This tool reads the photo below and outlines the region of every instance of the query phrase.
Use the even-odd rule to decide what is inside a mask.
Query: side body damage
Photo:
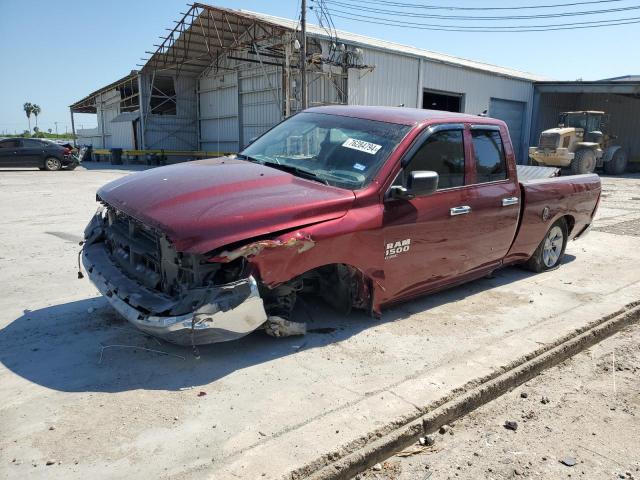
[[[352,308],[373,310],[373,289],[369,274],[345,261],[347,251],[356,252],[367,235],[361,233],[350,240],[341,234],[344,219],[333,222],[325,222],[251,242],[231,249],[221,249],[205,254],[176,252],[168,238],[109,205],[100,209],[85,230],[85,240],[82,252],[82,263],[90,279],[116,310],[142,331],[181,345],[197,345],[234,340],[262,327],[272,336],[305,334],[305,324],[289,320],[299,293],[317,294],[338,310],[348,313]],[[360,249],[361,254],[355,254],[353,260],[362,264],[369,256]]]

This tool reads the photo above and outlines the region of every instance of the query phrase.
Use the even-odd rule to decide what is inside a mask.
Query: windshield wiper
[[[310,171],[289,165],[274,162],[264,161],[263,164],[267,166],[287,172],[300,177],[312,180],[317,181],[326,185],[329,185],[329,182]]]
[[[239,154],[236,154],[236,158],[238,159],[250,161],[256,163],[261,163],[255,158],[241,153],[237,153]]]

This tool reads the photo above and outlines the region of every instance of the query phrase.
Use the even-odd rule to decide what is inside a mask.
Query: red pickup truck
[[[591,225],[600,199],[600,179],[594,174],[520,181],[506,124],[501,121],[477,116],[407,108],[334,106],[307,109],[275,126],[236,155],[157,168],[118,179],[98,190],[99,210],[86,228],[82,257],[86,273],[115,309],[141,330],[179,344],[195,345],[236,339],[260,327],[275,336],[304,332],[304,324],[291,316],[298,293],[317,294],[343,313],[362,308],[378,316],[387,305],[482,277],[505,265],[524,264],[538,273],[555,267],[561,262],[567,241],[583,235]]]

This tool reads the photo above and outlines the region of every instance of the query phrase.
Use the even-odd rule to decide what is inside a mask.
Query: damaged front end
[[[120,211],[108,205],[98,211],[85,230],[85,241],[82,252],[82,261],[89,278],[115,309],[140,330],[180,345],[199,345],[233,340],[244,336],[260,327],[268,320],[256,279],[248,273],[245,258],[241,257],[227,263],[212,262],[203,256],[176,252],[169,240],[162,234]]]

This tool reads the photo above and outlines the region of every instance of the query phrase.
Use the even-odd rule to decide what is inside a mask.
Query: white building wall
[[[427,90],[459,94],[463,95],[462,108],[463,113],[478,114],[490,110],[491,99],[498,99],[522,102],[526,104],[523,122],[523,134],[520,140],[521,151],[527,151],[531,120],[533,97],[533,85],[532,81],[507,77],[488,72],[436,62],[428,59],[363,47],[363,64],[374,66],[373,71],[353,69],[349,71],[348,103],[355,105],[373,105],[417,107],[422,109],[422,91]]]
[[[375,66],[374,70],[360,69],[350,69],[348,76],[348,104],[355,105],[371,105],[398,106],[402,104],[407,107],[422,107],[418,105],[419,73],[420,60],[418,58],[370,49],[363,49],[363,64]]]
[[[283,71],[280,67],[269,65],[262,66],[258,64],[227,59],[220,63],[224,68],[217,72],[213,71],[209,72],[199,79],[198,96],[199,100],[200,148],[205,151],[228,152],[237,152],[252,139],[282,120],[284,104],[282,82]]]
[[[429,90],[436,90],[464,94],[463,109],[464,113],[479,114],[486,110],[489,110],[491,98],[518,101],[528,103],[528,111],[529,117],[533,95],[533,86],[531,81],[515,79],[484,72],[434,62],[426,60],[423,63],[423,75],[422,88]]]
[[[97,127],[96,128],[86,129],[80,129],[76,130],[77,140],[77,144],[82,146],[86,145],[90,145],[96,148],[102,148],[102,138]]]
[[[394,52],[360,46],[363,51],[362,63],[376,67],[371,69],[348,69],[347,101],[352,105],[373,105],[417,107],[422,109],[422,94],[424,89],[463,94],[462,109],[464,113],[477,114],[490,109],[491,99],[499,99],[523,102],[525,106],[521,151],[527,151],[533,96],[533,86],[531,81],[503,76],[499,74],[446,64],[400,52]],[[233,70],[222,70],[220,74],[208,73],[199,80],[200,149],[232,152],[241,147],[249,140],[280,120],[282,113],[273,96],[282,95],[282,71],[274,66],[265,69],[250,63],[227,60],[220,65]],[[309,105],[338,102],[337,91],[329,82],[328,77],[310,73]]]
[[[91,145],[95,148],[113,148],[134,149],[134,140],[132,122],[113,122],[114,118],[120,114],[120,94],[116,89],[101,93],[96,99],[96,105],[97,127],[93,129],[78,130],[78,143],[82,145]]]

